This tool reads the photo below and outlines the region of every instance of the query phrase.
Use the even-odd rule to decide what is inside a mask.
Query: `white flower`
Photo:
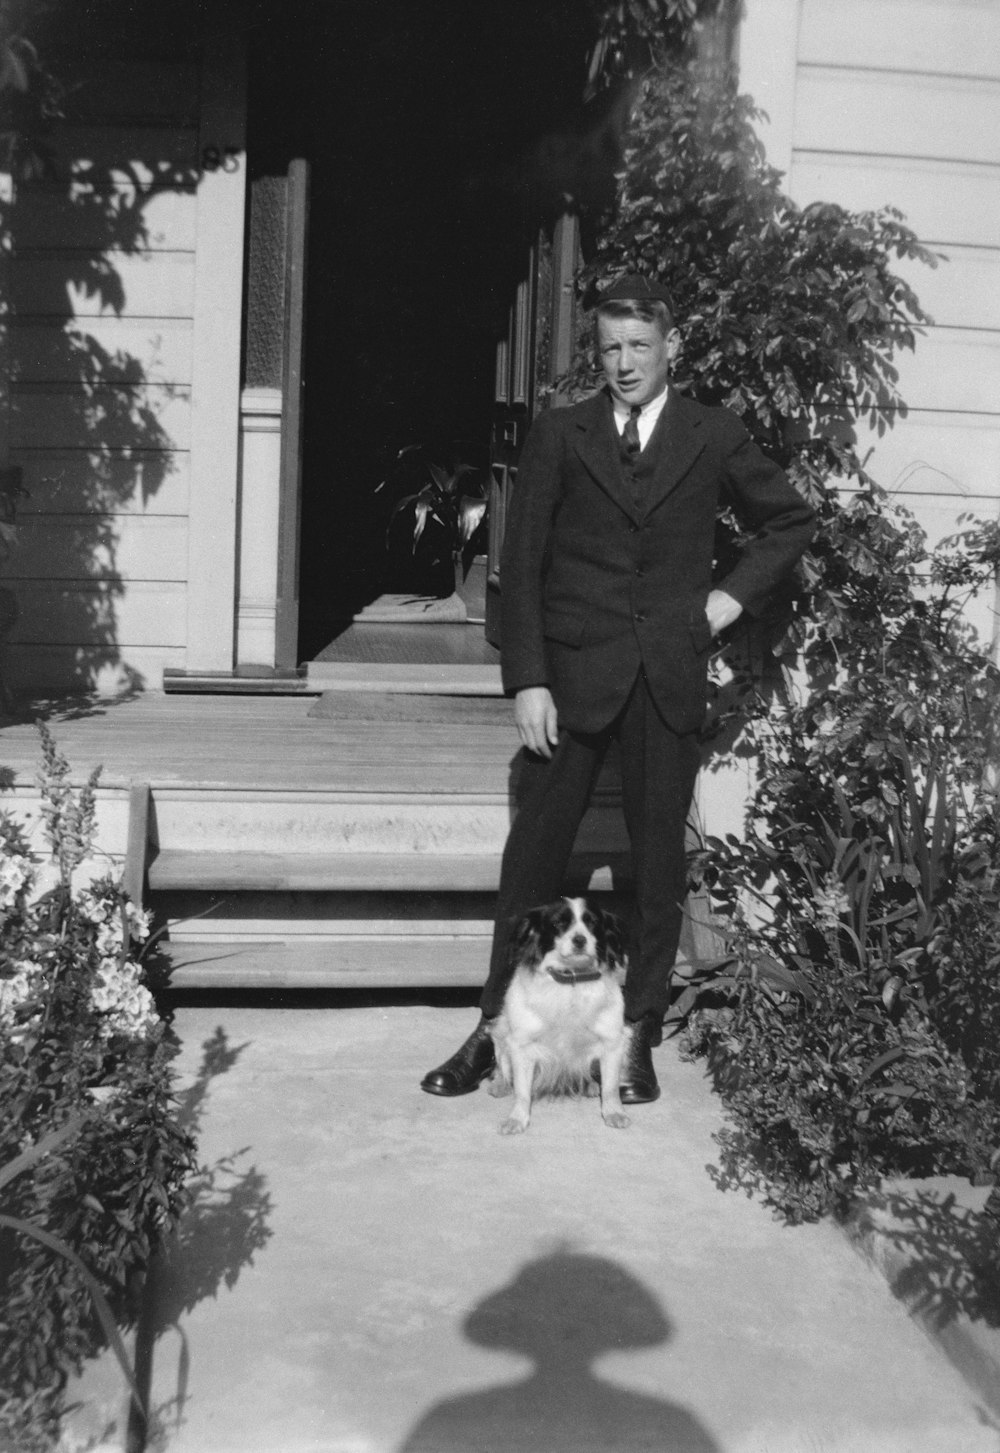
[[[836,927],[840,917],[850,912],[850,901],[842,881],[834,875],[828,875],[822,887],[818,889],[815,901],[816,916],[820,923],[830,927]]]
[[[98,951],[102,957],[108,957],[121,949],[123,940],[120,924],[101,922],[96,927],[95,941]]]
[[[151,912],[138,909],[130,900],[126,900],[126,909],[131,939],[142,943],[149,936],[152,918]]]
[[[96,925],[105,924],[112,920],[112,915],[116,913],[116,905],[107,898],[97,896],[94,892],[88,889],[84,889],[76,894],[75,902],[79,916],[89,923]]]
[[[34,875],[32,867],[25,859],[4,853],[0,858],[0,908],[8,908],[14,905],[18,896],[29,887]]]
[[[151,914],[139,909],[128,899],[120,899],[115,895],[98,896],[91,890],[84,889],[76,897],[77,908],[81,918],[99,928],[98,941],[101,952],[105,951],[104,946],[114,940],[120,947],[122,940],[122,907],[127,920],[130,938],[140,943],[148,937],[151,923]]]
[[[19,1017],[18,1010],[36,996],[44,980],[44,972],[41,966],[25,959],[14,963],[14,975],[0,978],[0,1029],[14,1032],[12,1038],[30,1027],[31,1017],[15,1029]]]
[[[120,968],[117,958],[103,958],[91,986],[91,1001],[94,1008],[102,1017],[101,1032],[106,1038],[116,1033],[132,1037],[145,1037],[159,1022],[152,996],[141,982],[141,970],[137,964],[128,959]]]

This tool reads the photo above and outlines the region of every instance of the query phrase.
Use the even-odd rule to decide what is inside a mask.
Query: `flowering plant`
[[[149,984],[149,917],[127,900],[118,883],[108,875],[76,889],[72,876],[93,848],[97,772],[77,791],[68,782],[69,766],[43,727],[42,816],[59,877],[54,887],[39,894],[42,865],[32,854],[26,833],[10,814],[0,814],[0,1328],[0,1445],[6,1433],[18,1448],[45,1448],[57,1421],[60,1395],[69,1372],[107,1343],[122,1351],[115,1327],[134,1318],[137,1284],[149,1258],[178,1219],[193,1162],[191,1138],[175,1123],[170,1062],[175,1050]]]

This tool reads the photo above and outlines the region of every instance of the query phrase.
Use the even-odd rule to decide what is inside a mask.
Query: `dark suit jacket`
[[[561,726],[581,732],[599,731],[619,713],[641,667],[664,719],[678,732],[696,731],[704,719],[710,635],[705,609],[711,581],[716,512],[727,503],[756,532],[731,574],[717,583],[754,616],[806,547],[814,530],[814,515],[780,469],[760,452],[737,417],[725,409],[700,406],[672,390],[647,448],[658,447],[657,463],[640,508],[629,491],[607,391],[572,407],[550,409],[538,417],[525,440],[508,516],[501,566],[501,662],[506,691],[547,684],[553,693]]]

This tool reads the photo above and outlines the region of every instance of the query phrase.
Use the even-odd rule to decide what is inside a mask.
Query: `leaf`
[[[0,1225],[39,1241],[71,1264],[79,1274],[91,1295],[95,1311],[109,1345],[118,1361],[140,1415],[145,1416],[143,1400],[119,1332],[109,1305],[97,1280],[76,1254],[65,1242],[33,1223],[5,1214],[0,1214]]]
[[[904,982],[897,974],[888,979],[883,987],[881,997],[887,1011],[891,1011],[898,1000]]]
[[[755,956],[754,967],[759,977],[763,980],[773,984],[785,992],[791,993],[809,1000],[814,997],[814,993],[804,976],[789,969],[769,955],[762,954]]]
[[[0,1168],[0,1189],[75,1135],[83,1125],[86,1117],[80,1112],[69,1117],[61,1126],[45,1135]]]
[[[895,1046],[874,1059],[862,1073],[857,1083],[859,1088],[864,1083],[889,1065],[904,1057],[905,1051],[902,1046]]]

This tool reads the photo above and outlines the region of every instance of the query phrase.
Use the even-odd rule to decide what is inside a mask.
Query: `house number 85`
[[[220,169],[229,173],[237,172],[240,167],[240,148],[228,147],[223,149],[213,145],[203,147],[201,158],[203,171],[212,172]]]

